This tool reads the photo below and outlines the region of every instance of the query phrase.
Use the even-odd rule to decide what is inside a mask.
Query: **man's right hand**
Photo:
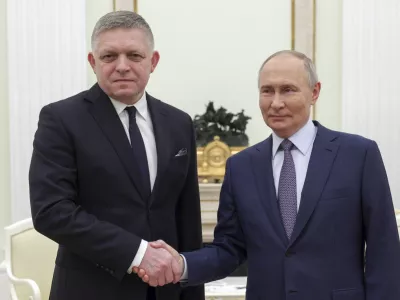
[[[162,250],[166,252],[172,257],[172,261],[170,265],[171,267],[166,274],[168,273],[168,279],[166,283],[174,282],[175,283],[179,282],[183,273],[184,265],[183,259],[177,251],[172,247],[163,241],[159,240],[154,242],[150,242],[146,251],[145,258],[148,250],[152,247],[154,251],[160,251]],[[145,259],[143,259],[142,264],[138,268],[136,267],[133,268],[133,272],[137,273],[140,278],[145,282],[149,283],[152,286],[156,286],[154,285],[157,281],[159,286],[163,282],[159,278],[155,279],[142,265]],[[169,280],[171,275],[172,271],[173,280]]]
[[[174,272],[179,269],[179,264],[177,260],[172,256],[170,252],[160,246],[159,248],[153,246],[150,242],[147,247],[146,251],[141,263],[138,268],[133,268],[133,270],[136,274],[138,269],[142,270],[142,274],[143,273],[147,274],[145,280],[142,276],[143,281],[148,282],[149,285],[154,286],[161,286],[175,281]]]

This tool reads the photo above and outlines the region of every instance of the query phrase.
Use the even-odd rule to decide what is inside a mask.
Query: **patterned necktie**
[[[129,117],[129,133],[131,142],[131,146],[137,163],[139,167],[143,185],[146,197],[150,196],[151,192],[150,180],[148,164],[144,142],[138,126],[136,120],[136,109],[133,105],[125,108],[128,113]]]
[[[291,150],[294,146],[292,142],[286,139],[281,143],[281,147],[284,152],[284,159],[280,175],[278,191],[278,197],[280,208],[281,215],[284,227],[288,238],[290,239],[296,221],[297,213],[297,198],[296,179],[296,175],[294,162],[291,154]]]

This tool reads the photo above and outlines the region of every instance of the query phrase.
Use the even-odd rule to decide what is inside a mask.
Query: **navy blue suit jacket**
[[[400,245],[388,181],[382,159],[376,143],[363,137],[332,131],[315,122],[318,128],[301,197],[301,201],[296,224],[291,239],[287,239],[281,220],[272,173],[272,137],[233,156],[228,160],[225,178],[222,186],[215,238],[213,244],[198,251],[184,253],[188,266],[188,285],[193,285],[226,277],[240,264],[247,259],[248,263],[247,300],[265,299],[280,300],[286,299],[301,300],[396,300],[400,299]]]

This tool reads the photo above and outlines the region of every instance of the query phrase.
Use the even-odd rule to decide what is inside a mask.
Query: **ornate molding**
[[[316,18],[316,0],[291,0],[291,26],[292,30],[291,37],[291,46],[292,50],[295,50],[303,53],[313,60],[314,64],[316,64]],[[316,105],[314,105],[312,110],[313,118],[316,119]]]
[[[138,0],[113,0],[113,9],[114,11],[119,10],[128,10],[136,12],[138,12]]]

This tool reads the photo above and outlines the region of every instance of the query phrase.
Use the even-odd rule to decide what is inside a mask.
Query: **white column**
[[[319,79],[322,85],[321,92],[316,107],[316,114],[315,118],[328,128],[336,130],[341,130],[341,105],[342,93],[341,89],[342,77],[342,59],[341,55],[342,49],[342,4],[343,0],[316,0],[316,28],[315,55],[314,59],[316,66]]]
[[[12,222],[31,216],[30,215],[28,179],[28,172],[31,158],[33,137],[37,127],[38,115],[41,108],[48,103],[59,100],[86,89],[86,48],[85,25],[85,0],[35,0],[7,0],[8,59],[10,140],[11,198]]]
[[[391,185],[395,206],[400,207],[400,160],[398,155],[400,150],[400,120],[399,116],[400,106],[399,90],[400,78],[399,74],[400,66],[399,52],[400,44],[400,36],[398,32],[400,25],[400,0],[352,0],[343,2],[343,50],[342,55],[343,61],[342,66],[343,70],[342,85],[342,126],[344,131],[360,134],[377,141],[382,153]]]

